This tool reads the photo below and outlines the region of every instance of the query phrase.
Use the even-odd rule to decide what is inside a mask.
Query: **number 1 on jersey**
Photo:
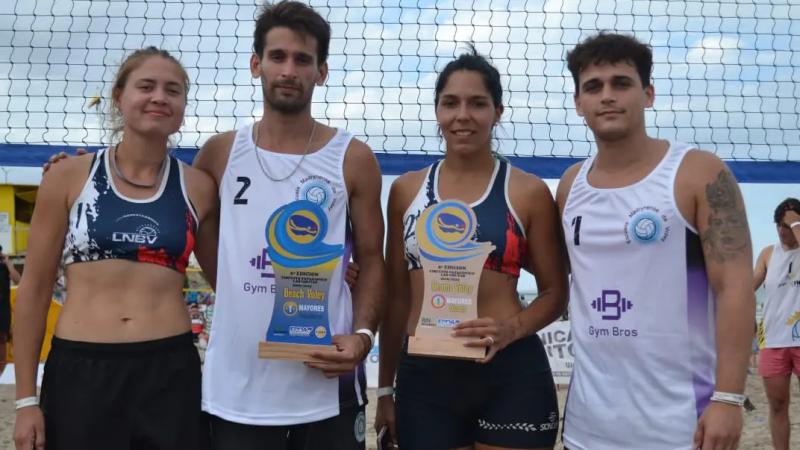
[[[582,218],[582,216],[575,216],[572,221],[572,225],[574,229],[573,237],[574,245],[579,247],[580,243],[580,229]]]

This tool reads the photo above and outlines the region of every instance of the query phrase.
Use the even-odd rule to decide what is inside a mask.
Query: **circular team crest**
[[[285,315],[291,317],[296,315],[298,311],[298,305],[296,302],[290,301],[286,301],[288,302],[285,302],[283,307],[283,311]]]
[[[365,438],[366,430],[366,422],[365,413],[362,411],[360,411],[357,416],[354,423],[354,432],[355,438],[357,442],[364,442]]]
[[[327,331],[325,327],[323,326],[317,326],[315,330],[315,336],[320,339],[324,339],[327,335]]]
[[[653,243],[661,238],[664,228],[662,219],[656,214],[649,212],[643,212],[633,217],[630,222],[628,232],[632,239],[644,244]]]
[[[434,294],[431,299],[431,303],[434,308],[439,309],[443,308],[446,304],[446,300],[445,297],[439,294]]]
[[[314,203],[322,208],[326,208],[331,204],[333,197],[333,193],[329,185],[323,182],[313,182],[307,184],[302,187],[300,198]]]
[[[146,226],[142,226],[137,230],[138,234],[147,238],[148,238],[148,242],[154,242],[158,235],[158,231],[153,227],[145,225]]]

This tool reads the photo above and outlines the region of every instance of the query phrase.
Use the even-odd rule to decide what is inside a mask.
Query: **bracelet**
[[[384,386],[386,387],[381,387],[377,388],[376,393],[377,398],[380,398],[385,396],[389,396],[393,395],[395,391],[394,387],[390,386]]]
[[[796,226],[800,226],[800,221],[795,221],[797,222],[794,222],[789,225],[790,229],[796,227]]]
[[[39,405],[39,399],[35,396],[30,396],[19,399],[15,401],[15,410],[19,410],[27,407]]]
[[[355,331],[355,334],[361,334],[365,335],[369,338],[370,344],[370,351],[374,345],[375,341],[375,335],[370,329],[366,328],[362,328]]]
[[[714,391],[710,399],[711,401],[729,404],[739,406],[743,406],[746,400],[746,396],[741,394],[730,393],[726,392]]]

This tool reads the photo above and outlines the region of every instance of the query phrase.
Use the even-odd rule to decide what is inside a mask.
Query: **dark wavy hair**
[[[649,45],[642,43],[632,36],[614,33],[601,32],[584,40],[567,53],[567,64],[575,84],[575,92],[579,93],[579,74],[592,64],[615,64],[621,62],[629,62],[635,66],[644,88],[650,85],[653,62],[652,51]]]
[[[783,220],[786,211],[790,210],[794,211],[800,215],[800,200],[790,197],[781,202],[776,208],[774,214],[774,220],[776,224],[780,224]]]
[[[266,36],[271,29],[278,27],[286,27],[296,32],[313,36],[317,42],[317,58],[320,65],[326,62],[328,56],[331,31],[329,23],[313,9],[307,5],[298,1],[284,0],[274,4],[265,3],[257,17],[254,35],[253,51],[262,58],[266,40]]]

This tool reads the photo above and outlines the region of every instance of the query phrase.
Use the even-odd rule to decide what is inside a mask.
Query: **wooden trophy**
[[[479,359],[485,356],[485,347],[467,347],[463,344],[475,337],[454,337],[450,335],[453,327],[461,322],[477,318],[477,304],[478,286],[484,262],[494,247],[490,242],[477,242],[473,240],[477,224],[475,214],[466,203],[451,200],[429,206],[422,212],[416,225],[416,234],[419,246],[420,259],[424,276],[424,290],[421,312],[414,336],[409,336],[408,354],[439,357],[467,359]]]
[[[332,345],[332,335],[329,324],[328,303],[328,292],[332,274],[341,261],[344,250],[342,245],[330,245],[323,242],[327,229],[327,217],[323,209],[311,201],[299,200],[279,208],[270,218],[267,225],[268,254],[272,263],[276,278],[273,311],[265,340],[259,343],[258,358],[294,360],[311,362],[319,360],[310,355],[319,352],[336,352],[336,347]]]

